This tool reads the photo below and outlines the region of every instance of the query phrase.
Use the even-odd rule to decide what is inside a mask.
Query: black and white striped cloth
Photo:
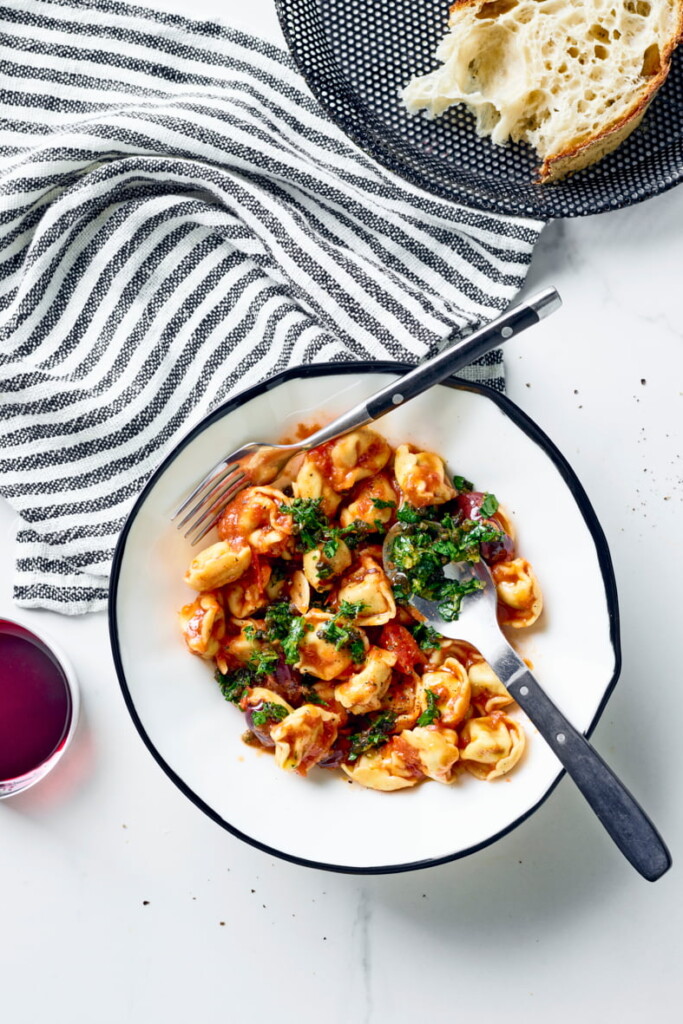
[[[214,23],[193,21],[107,0],[0,0],[0,493],[18,513],[15,600],[23,607],[42,607],[73,614],[105,607],[111,554],[129,508],[148,476],[191,425],[228,396],[289,365],[317,361],[387,358],[415,361],[436,349],[447,334],[491,318],[508,305],[523,281],[542,222],[483,214],[429,197],[375,166],[329,122],[281,49]],[[499,356],[471,369],[471,376],[502,388]]]

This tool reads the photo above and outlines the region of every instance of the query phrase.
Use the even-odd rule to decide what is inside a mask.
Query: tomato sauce
[[[379,639],[378,646],[397,655],[395,669],[404,674],[410,674],[416,665],[424,664],[426,659],[424,654],[410,632],[403,626],[393,620],[383,626]]]
[[[313,449],[308,453],[308,457],[319,470],[326,479],[331,479],[334,474],[334,468],[331,453],[332,448],[335,442],[328,442],[318,447]]]

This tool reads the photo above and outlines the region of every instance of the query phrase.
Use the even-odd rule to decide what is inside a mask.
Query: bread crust
[[[617,149],[640,124],[650,104],[668,76],[674,51],[683,39],[683,3],[679,3],[678,32],[660,56],[660,72],[654,75],[645,92],[635,100],[631,109],[616,122],[602,130],[598,135],[587,141],[567,148],[559,154],[546,158],[538,170],[537,183],[543,184],[560,180],[597,162],[610,153]],[[472,0],[460,0],[461,4]],[[460,6],[458,2],[452,6]]]

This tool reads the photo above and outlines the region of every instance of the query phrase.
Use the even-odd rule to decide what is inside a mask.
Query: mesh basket
[[[499,147],[476,135],[473,115],[457,106],[435,121],[407,114],[399,99],[399,91],[413,74],[431,70],[436,64],[432,55],[447,26],[448,0],[275,0],[281,25],[293,58],[314,95],[341,130],[378,162],[430,193],[484,210],[546,218],[580,216],[624,207],[664,191],[680,182],[683,165],[683,58],[676,52],[669,77],[655,98],[641,125],[612,156],[562,182],[541,186],[532,183],[538,159],[532,148],[520,143]]]

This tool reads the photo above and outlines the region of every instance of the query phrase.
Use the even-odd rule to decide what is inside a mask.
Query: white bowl
[[[279,771],[269,755],[242,744],[243,715],[221,697],[210,664],[186,652],[175,613],[194,596],[181,579],[193,552],[169,518],[197,480],[221,457],[249,440],[278,440],[302,423],[322,422],[367,397],[407,367],[387,363],[314,366],[288,371],[244,393],[214,412],[192,431],[158,469],[135,504],[116,548],[110,595],[110,637],[125,701],[144,742],[172,780],[208,815],[237,836],[270,853],[298,863],[339,871],[374,873],[424,867],[469,854],[499,838],[530,815],[548,795],[562,774],[559,762],[519,709],[529,739],[524,759],[506,779],[486,784],[465,774],[452,786],[430,783],[387,795],[350,783],[341,772],[313,770],[307,778]],[[618,676],[620,664],[616,589],[605,538],[582,488],[566,461],[538,427],[504,396],[455,379],[437,387],[384,417],[378,427],[393,444],[409,441],[442,454],[451,469],[496,495],[512,514],[518,532],[518,551],[533,564],[544,592],[545,612],[537,625],[514,636],[547,692],[577,728],[588,733],[596,722]]]

